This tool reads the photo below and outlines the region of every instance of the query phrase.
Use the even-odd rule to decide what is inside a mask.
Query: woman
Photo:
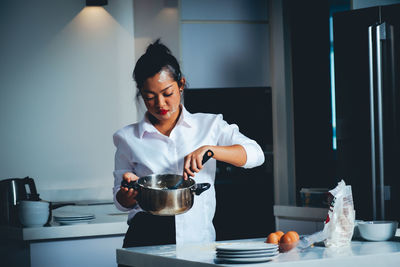
[[[264,161],[264,156],[259,144],[241,134],[236,125],[230,125],[219,115],[201,113],[193,114],[189,113],[181,103],[183,91],[185,87],[186,81],[181,72],[179,64],[168,48],[158,41],[148,46],[145,54],[141,56],[136,64],[133,75],[140,94],[143,98],[147,111],[144,117],[140,122],[129,125],[117,131],[113,137],[116,146],[114,179],[114,202],[118,209],[129,212],[128,221],[130,226],[125,236],[123,247],[194,242],[211,242],[215,240],[215,232],[212,222],[216,205],[214,182],[217,160],[246,168],[250,168],[261,165]],[[123,179],[129,182],[151,174],[167,174],[183,174],[186,180],[190,175],[198,183],[208,182],[212,185],[210,189],[195,198],[193,207],[186,213],[174,216],[155,216],[143,211],[136,201],[137,191],[120,186]],[[209,148],[215,155],[203,166],[201,162],[204,154]]]

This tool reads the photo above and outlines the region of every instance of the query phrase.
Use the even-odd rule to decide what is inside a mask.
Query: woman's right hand
[[[130,189],[121,185],[120,190],[118,191],[116,196],[117,200],[123,207],[128,208],[132,208],[136,203],[136,197],[138,193],[139,192],[131,188]],[[123,174],[122,178],[128,183],[132,181],[136,181],[140,178],[131,172],[127,172]]]

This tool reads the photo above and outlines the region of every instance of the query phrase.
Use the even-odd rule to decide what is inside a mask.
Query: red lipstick
[[[164,115],[168,113],[168,110],[161,109],[160,111],[159,109],[159,113],[162,115]]]

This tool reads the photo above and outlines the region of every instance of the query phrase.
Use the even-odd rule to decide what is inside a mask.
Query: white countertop
[[[327,267],[345,267],[364,266],[362,267],[391,266],[399,266],[400,260],[400,239],[396,237],[394,241],[378,242],[374,242],[352,241],[351,247],[338,248],[312,247],[302,250],[294,249],[286,253],[280,253],[278,257],[271,261],[262,263],[252,263],[251,266],[286,267],[301,266],[314,267],[318,267],[322,266]],[[188,245],[183,246],[169,245],[117,249],[117,263],[126,265],[145,266],[173,266],[177,267],[212,266],[249,266],[249,264],[228,264],[218,261],[215,256],[215,249],[217,244],[244,242],[263,242],[265,238],[216,242],[208,244]]]
[[[28,228],[21,228],[6,226],[0,226],[0,238],[13,239],[24,241],[47,240],[52,239],[75,238],[114,235],[124,235],[128,229],[127,220],[127,214],[116,209],[113,204],[103,204],[101,205],[81,205],[61,207],[53,211],[53,215],[56,215],[61,212],[77,212],[91,214],[95,214],[95,220],[85,224],[61,225],[53,221],[51,222],[51,226]]]

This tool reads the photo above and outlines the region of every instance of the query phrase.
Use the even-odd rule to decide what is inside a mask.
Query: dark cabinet
[[[216,213],[213,221],[217,232],[217,240],[239,239],[265,236],[274,230],[273,203],[273,190],[274,186],[273,179],[272,126],[271,87],[247,87],[243,88],[229,88],[185,89],[184,102],[185,106],[191,113],[202,112],[221,114],[227,122],[237,124],[241,133],[257,141],[263,150],[266,159],[263,165],[250,169],[237,168],[229,164],[218,162],[215,184],[217,203]]]

